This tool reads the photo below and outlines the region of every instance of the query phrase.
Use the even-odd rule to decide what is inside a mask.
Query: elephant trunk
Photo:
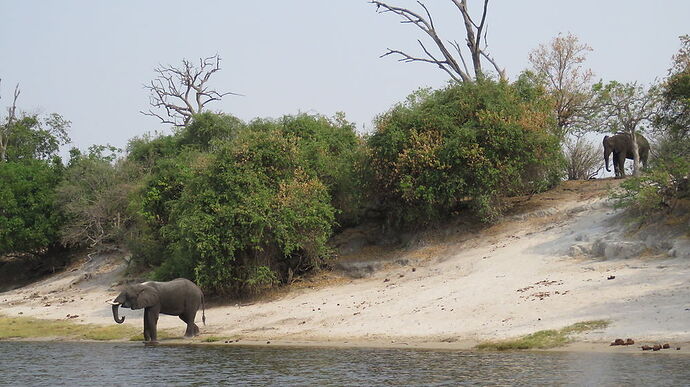
[[[120,317],[118,316],[118,312],[119,304],[117,303],[112,303],[112,309],[113,317],[116,323],[120,324],[124,322],[125,318],[125,316]]]
[[[605,151],[604,159],[605,161],[605,167],[607,172],[611,172],[609,166],[609,157],[610,153],[609,151]]]
[[[609,138],[609,136],[605,136],[603,142],[604,149],[604,153],[605,167],[607,172],[611,172],[609,168],[609,157],[611,153],[611,150],[607,143]]]

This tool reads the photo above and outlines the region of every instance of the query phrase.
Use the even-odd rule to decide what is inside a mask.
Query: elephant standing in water
[[[609,157],[613,152],[613,160],[614,172],[616,177],[625,177],[624,165],[626,159],[634,159],[632,138],[630,134],[624,133],[620,133],[610,137],[606,135],[603,140],[605,165],[608,172],[610,172],[609,165]],[[650,148],[648,141],[639,133],[635,135],[638,147],[639,159],[642,164],[646,166]]]
[[[119,306],[135,309],[144,308],[144,341],[157,342],[157,322],[160,313],[177,316],[187,324],[185,337],[192,337],[199,334],[199,328],[194,322],[196,314],[201,304],[202,310],[202,320],[205,326],[205,314],[204,297],[200,288],[192,282],[182,277],[168,282],[158,282],[152,281],[134,285],[128,285],[114,300],[109,302],[112,306],[112,311],[115,322],[124,323],[125,317],[118,317],[118,310]]]

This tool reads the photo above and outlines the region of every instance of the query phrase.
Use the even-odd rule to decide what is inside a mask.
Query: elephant
[[[177,316],[187,324],[184,337],[192,337],[199,334],[199,328],[195,323],[195,317],[200,305],[202,306],[202,320],[205,326],[205,309],[203,292],[195,283],[183,278],[178,278],[172,281],[164,282],[151,281],[133,285],[127,285],[121,293],[113,300],[108,302],[112,305],[113,318],[117,324],[124,323],[125,317],[118,317],[118,310],[120,306],[130,308],[134,310],[144,308],[144,342],[157,342],[157,324],[160,313]]]
[[[612,152],[614,157],[612,161],[614,168],[614,173],[617,178],[625,176],[624,165],[626,159],[634,159],[632,144],[631,135],[627,133],[619,133],[610,137],[606,135],[603,140],[605,165],[608,172],[610,172],[609,165],[609,157]],[[640,134],[635,135],[638,145],[639,159],[642,164],[646,166],[650,148],[648,141]]]

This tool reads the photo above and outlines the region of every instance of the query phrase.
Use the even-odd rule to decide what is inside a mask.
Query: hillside
[[[690,342],[690,241],[677,224],[689,221],[686,217],[658,223],[653,227],[631,229],[607,199],[607,191],[619,181],[606,179],[565,183],[551,191],[528,198],[517,198],[511,211],[499,224],[486,228],[468,227],[460,222],[445,229],[402,238],[405,248],[368,245],[363,231],[349,230],[349,237],[338,242],[348,250],[334,264],[336,270],[294,284],[267,301],[209,307],[206,312],[207,322],[198,341],[211,337],[244,342],[268,342],[290,344],[405,346],[444,348],[469,348],[482,341],[515,337],[546,329],[557,329],[586,320],[611,320],[609,327],[579,335],[578,340],[585,343],[607,343],[616,338],[634,338],[637,342],[652,341]],[[16,290],[0,293],[0,313],[7,316],[33,316],[46,319],[66,319],[86,323],[114,324],[107,301],[116,295],[126,263],[120,253],[86,256],[64,272]],[[182,334],[184,327],[176,317],[162,316],[158,326]],[[129,324],[141,325],[141,311],[122,310]]]

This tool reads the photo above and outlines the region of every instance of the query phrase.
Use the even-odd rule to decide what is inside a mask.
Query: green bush
[[[617,208],[627,208],[635,219],[641,221],[654,214],[673,211],[679,199],[685,199],[690,198],[690,190],[688,179],[690,172],[690,161],[683,157],[674,157],[656,161],[655,168],[640,176],[628,178],[620,184],[621,190],[615,191],[611,194]]]
[[[127,160],[137,163],[147,170],[154,168],[158,160],[169,157],[174,157],[180,152],[179,148],[177,136],[167,135],[159,135],[157,136],[146,135],[130,139],[127,148]]]
[[[451,86],[437,91],[421,90],[377,119],[375,131],[368,141],[372,154],[372,169],[379,192],[379,199],[392,221],[401,224],[415,224],[445,217],[461,208],[467,207],[484,220],[492,220],[501,212],[500,197],[536,192],[549,188],[558,182],[562,169],[562,157],[557,136],[553,136],[555,125],[547,99],[538,89],[531,89],[525,84],[513,85],[503,82],[484,81]]]
[[[277,120],[256,120],[249,124],[247,130],[259,133],[277,131],[282,136],[294,139],[300,165],[310,176],[315,176],[326,186],[331,197],[331,202],[335,209],[338,224],[343,227],[355,224],[359,221],[368,193],[366,171],[367,158],[366,143],[356,134],[354,124],[347,121],[341,112],[332,119],[317,115],[302,114],[294,116],[285,116]]]
[[[58,243],[58,231],[63,221],[63,217],[57,207],[56,202],[55,188],[60,180],[63,168],[61,164],[29,159],[22,162],[0,162],[0,223],[0,254],[22,252],[37,252]]]
[[[196,153],[180,151],[175,154],[146,160],[153,161],[150,174],[143,178],[143,188],[133,196],[129,209],[134,215],[134,224],[127,242],[128,247],[132,251],[134,263],[143,269],[159,267],[160,278],[174,278],[178,276],[188,278],[193,278],[193,263],[177,264],[179,260],[189,260],[189,257],[178,257],[170,255],[170,246],[175,240],[165,235],[164,231],[171,221],[171,211],[183,190],[192,173],[190,163]],[[169,143],[174,136],[154,138],[155,143]],[[141,143],[140,147],[147,148],[149,143]],[[183,270],[174,270],[170,267],[186,268]]]

